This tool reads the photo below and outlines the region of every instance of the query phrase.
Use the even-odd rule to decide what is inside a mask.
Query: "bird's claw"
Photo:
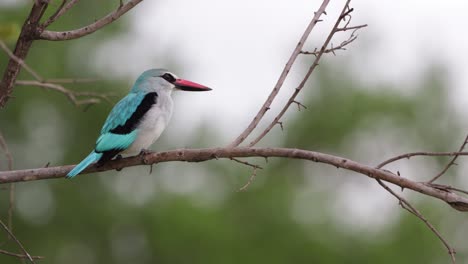
[[[147,149],[141,149],[140,153],[138,154],[141,156],[145,156],[145,155],[150,153],[151,151]]]
[[[116,161],[121,160],[123,158],[121,154],[118,154],[115,158]],[[121,168],[117,168],[116,171],[120,171],[123,169]]]

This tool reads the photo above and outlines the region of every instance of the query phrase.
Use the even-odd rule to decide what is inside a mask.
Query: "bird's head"
[[[166,92],[171,93],[174,89],[178,90],[189,91],[208,91],[212,90],[212,89],[200,84],[179,78],[174,74],[165,69],[151,69],[144,72],[139,76],[134,85],[131,92]]]

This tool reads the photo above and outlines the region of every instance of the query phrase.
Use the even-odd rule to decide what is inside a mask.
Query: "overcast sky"
[[[132,25],[128,34],[109,41],[96,51],[97,69],[109,71],[117,76],[127,76],[133,80],[140,72],[148,68],[159,67],[171,68],[167,61],[176,61],[179,76],[205,84],[215,89],[210,93],[177,95],[177,108],[188,109],[194,114],[174,119],[174,126],[186,125],[199,117],[213,118],[220,123],[239,124],[239,128],[227,130],[227,136],[235,136],[247,123],[269,94],[290,54],[321,1],[292,0],[284,1],[259,1],[169,0],[163,1],[145,1],[129,14]],[[467,90],[468,80],[468,53],[464,47],[468,47],[468,35],[464,34],[468,1],[454,0],[448,4],[443,1],[383,1],[363,0],[351,2],[355,10],[353,17],[354,24],[366,23],[370,26],[360,32],[360,37],[344,52],[340,52],[337,57],[325,56],[321,62],[336,62],[349,59],[345,65],[360,80],[371,83],[386,82],[397,84],[403,82],[411,86],[433,62],[443,63],[449,69],[451,96],[457,109],[462,110],[468,102]],[[325,34],[340,11],[344,1],[331,1],[325,21],[311,35],[308,46],[323,41]],[[285,98],[298,82],[302,69],[296,67],[279,98]],[[218,109],[223,109],[221,116]]]

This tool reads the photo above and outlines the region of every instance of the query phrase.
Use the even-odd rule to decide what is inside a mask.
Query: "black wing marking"
[[[138,107],[137,107],[135,111],[127,121],[122,125],[120,125],[110,130],[111,133],[118,134],[127,134],[133,131],[145,115],[157,101],[158,94],[156,92],[152,92],[145,95],[145,96]]]
[[[103,165],[107,162],[111,160],[111,159],[122,151],[124,151],[121,149],[113,149],[115,150],[104,151],[102,157],[98,160],[97,165],[97,167],[99,167]]]

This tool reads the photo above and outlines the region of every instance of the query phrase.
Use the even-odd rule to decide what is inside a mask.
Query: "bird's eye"
[[[161,76],[161,77],[170,83],[174,83],[176,80],[174,76],[169,73],[166,73]]]

